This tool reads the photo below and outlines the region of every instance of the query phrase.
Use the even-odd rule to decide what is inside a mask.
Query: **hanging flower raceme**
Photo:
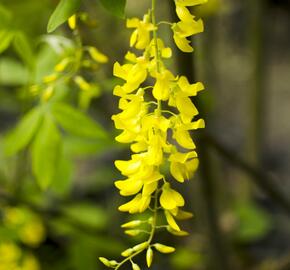
[[[127,262],[131,262],[133,270],[141,269],[132,259],[137,255],[146,250],[147,267],[151,267],[154,250],[164,253],[174,252],[174,248],[158,243],[154,243],[154,236],[157,229],[165,228],[170,233],[181,236],[188,234],[181,229],[178,220],[190,218],[192,214],[181,209],[186,204],[182,194],[175,190],[170,182],[181,183],[192,178],[198,166],[198,156],[190,132],[204,127],[204,119],[198,119],[198,111],[191,99],[205,88],[201,82],[191,84],[185,76],[175,76],[165,65],[164,60],[171,57],[172,52],[157,35],[158,27],[155,18],[155,0],[152,0],[152,8],[141,20],[137,18],[127,19],[127,28],[134,28],[130,40],[130,46],[140,51],[138,54],[129,51],[125,57],[126,62],[122,64],[117,62],[114,66],[114,75],[123,80],[123,84],[115,86],[114,95],[118,96],[120,113],[112,116],[116,128],[122,131],[116,138],[117,142],[129,144],[133,155],[127,160],[115,160],[115,166],[124,177],[114,183],[119,190],[121,195],[129,198],[119,207],[120,211],[132,214],[150,211],[152,215],[146,220],[133,220],[122,225],[128,235],[135,236],[141,233],[148,233],[148,240],[124,251],[121,255],[126,258],[119,262],[101,257],[100,260],[107,266],[118,270]],[[189,52],[193,50],[186,38],[203,31],[203,24],[201,19],[197,20],[189,11],[187,7],[205,3],[207,0],[175,0],[176,10],[180,22],[172,23],[173,38],[178,48],[185,52]],[[161,214],[165,215],[164,219],[160,218]]]

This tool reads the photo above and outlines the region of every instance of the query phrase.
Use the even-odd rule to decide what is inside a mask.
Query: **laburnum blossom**
[[[192,52],[193,50],[192,45],[191,47],[190,42],[187,38],[193,35],[203,32],[204,28],[203,23],[201,19],[196,20],[194,16],[190,12],[186,6],[193,6],[206,3],[208,0],[195,0],[197,1],[191,0],[176,0],[176,12],[178,17],[180,21],[172,25],[172,29],[174,34],[173,37],[176,44],[179,49],[184,52]]]
[[[125,262],[131,261],[133,270],[140,269],[132,259],[146,249],[146,256],[147,266],[151,267],[154,250],[164,253],[174,252],[174,248],[158,243],[153,243],[157,227],[164,228],[170,233],[181,237],[188,234],[180,228],[179,220],[190,218],[192,214],[182,209],[186,204],[182,194],[176,190],[179,184],[191,179],[196,171],[199,163],[196,146],[192,138],[192,132],[205,126],[204,120],[200,118],[198,110],[194,104],[193,99],[200,91],[204,90],[204,85],[200,82],[192,83],[184,76],[175,75],[166,65],[165,61],[172,56],[172,51],[157,34],[158,25],[155,20],[154,6],[141,20],[137,18],[127,19],[127,27],[133,29],[130,39],[130,46],[137,50],[127,52],[124,63],[115,62],[113,72],[122,82],[114,88],[113,94],[119,98],[118,107],[121,111],[111,117],[120,133],[115,137],[118,142],[130,145],[131,155],[125,160],[116,160],[115,165],[122,175],[114,184],[122,196],[126,198],[124,203],[118,207],[120,211],[134,214],[148,211],[153,214],[146,220],[132,220],[122,225],[128,235],[135,236],[141,233],[149,233],[148,240],[122,252],[125,259],[119,262],[101,257],[100,260],[107,266],[118,270]],[[177,46],[184,52],[190,53],[193,49],[186,38],[203,31],[203,24],[201,19],[196,19],[189,11],[188,7],[205,3],[207,0],[175,0],[176,11],[180,21],[172,24],[173,38]],[[165,217],[159,220],[159,212]]]

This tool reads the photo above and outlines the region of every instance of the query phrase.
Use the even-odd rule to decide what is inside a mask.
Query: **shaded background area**
[[[290,184],[289,180],[290,170],[290,125],[288,120],[290,95],[290,3],[285,0],[211,0],[204,7],[195,9],[196,14],[205,20],[206,32],[194,37],[195,51],[192,56],[176,52],[168,64],[179,74],[186,74],[191,82],[203,81],[207,89],[195,101],[207,124],[206,129],[193,134],[198,143],[201,165],[194,179],[177,188],[185,194],[187,203],[186,208],[194,213],[195,217],[184,224],[190,236],[179,238],[162,233],[157,237],[177,247],[177,251],[169,256],[156,255],[152,269],[197,270],[275,270],[290,269]],[[90,141],[64,135],[64,147],[68,157],[64,166],[65,170],[57,176],[51,188],[44,192],[39,189],[31,173],[29,149],[9,158],[2,153],[2,138],[37,101],[28,91],[29,69],[11,47],[0,55],[0,201],[1,205],[0,224],[0,254],[16,255],[19,249],[25,254],[33,254],[42,269],[82,270],[103,269],[97,260],[99,256],[118,257],[120,252],[136,241],[122,234],[120,224],[127,221],[127,215],[116,210],[123,201],[113,184],[120,176],[112,163],[117,159],[128,159],[129,153],[126,146],[121,146],[113,142],[114,128],[110,118],[117,110],[117,99],[112,96],[112,89],[116,81],[111,75],[113,62],[121,60],[128,49],[129,31],[124,28],[124,21],[111,16],[95,1],[83,1],[82,11],[87,12],[97,27],[80,26],[84,44],[94,45],[110,57],[110,62],[94,75],[85,74],[101,84],[101,95],[93,100],[87,112],[103,126],[112,136],[108,141]],[[39,41],[46,32],[47,21],[58,1],[48,0],[2,0],[1,4],[13,14],[12,28],[24,32],[29,38],[41,74],[49,74],[59,59]],[[141,16],[150,6],[150,1],[130,1],[127,6],[127,16]],[[158,0],[158,20],[174,19],[171,5],[168,0]],[[68,88],[68,102],[77,106],[78,91],[72,83]],[[74,38],[68,28],[64,26],[52,34]],[[160,34],[174,48],[171,34],[164,26]],[[140,264],[146,269],[144,259],[140,256]],[[27,270],[37,269],[31,262]]]

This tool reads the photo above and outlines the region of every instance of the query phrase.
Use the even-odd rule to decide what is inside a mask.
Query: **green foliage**
[[[34,108],[25,115],[21,120],[13,131],[6,137],[4,145],[6,154],[11,155],[15,154],[19,151],[21,150],[29,144],[36,132],[40,124],[43,117],[43,111],[41,107],[38,107]]]
[[[107,216],[105,210],[97,206],[87,203],[80,203],[78,204],[74,204],[63,208],[64,215],[79,224],[84,224],[89,227],[92,228],[96,229],[100,229],[104,228],[107,224]]]
[[[125,9],[126,5],[126,0],[100,0],[100,1],[105,8],[110,12],[116,16],[123,18],[124,16]]]
[[[7,25],[11,20],[12,19],[12,15],[10,11],[2,5],[0,3],[0,28],[2,28],[3,26],[3,28],[7,26]]]
[[[238,223],[236,233],[236,238],[243,242],[250,242],[258,240],[265,236],[272,228],[272,221],[269,216],[265,211],[258,207],[254,204],[250,202],[241,202],[235,206],[234,211],[238,219]]]
[[[15,50],[19,56],[23,61],[25,63],[30,67],[34,66],[33,65],[34,58],[33,51],[31,47],[30,43],[27,37],[23,32],[19,31],[18,31],[14,33],[13,45],[15,49]]]
[[[36,136],[32,149],[32,168],[40,187],[43,189],[45,189],[50,185],[54,178],[57,167],[59,162],[62,142],[61,141],[61,137],[55,122],[50,114],[46,114],[44,118],[43,122]]]
[[[12,34],[14,33],[9,30],[3,29],[4,30],[0,30],[0,53],[4,52],[8,47],[9,47],[14,35]]]
[[[172,255],[171,262],[172,266],[173,264],[174,269],[195,269],[192,267],[200,267],[203,263],[205,259],[202,253],[194,251],[192,251],[187,248],[180,248]]]
[[[15,60],[11,58],[6,57],[2,57],[0,60],[0,83],[1,85],[10,86],[18,86],[25,85],[28,83],[29,77],[29,72],[27,67],[18,61]]]
[[[49,33],[52,32],[59,26],[68,20],[71,16],[77,12],[80,6],[81,2],[81,0],[61,0],[54,11],[50,18],[48,23],[47,30]]]
[[[96,153],[102,153],[106,151],[107,152],[112,149],[121,148],[113,139],[105,138],[96,140],[78,137],[72,136],[68,136],[70,137],[67,137],[64,143],[64,147],[66,152],[73,156],[80,157],[96,155]]]
[[[72,159],[63,153],[60,158],[55,175],[50,187],[50,190],[60,197],[66,197],[70,193],[72,185],[72,177],[74,172],[74,168]],[[65,143],[66,139],[62,142]]]
[[[55,118],[60,125],[68,132],[74,135],[83,137],[96,139],[101,138],[105,138],[106,134],[102,127],[92,120],[82,112],[75,109],[69,105],[62,103],[55,103],[52,107],[52,112]]]

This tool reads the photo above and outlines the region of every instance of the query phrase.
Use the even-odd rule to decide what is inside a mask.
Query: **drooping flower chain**
[[[157,24],[155,20],[155,0],[152,0],[152,8],[141,20],[134,18],[127,20],[127,27],[134,29],[130,39],[130,46],[142,51],[140,57],[129,51],[125,57],[127,63],[122,65],[116,62],[114,66],[114,75],[124,80],[124,84],[115,87],[114,94],[119,97],[119,107],[122,111],[112,117],[116,128],[122,130],[121,134],[116,137],[117,142],[131,144],[130,148],[133,153],[130,160],[118,160],[114,163],[117,168],[126,179],[114,182],[122,196],[135,196],[126,203],[120,206],[118,210],[131,213],[141,213],[148,209],[153,215],[147,220],[134,220],[122,225],[128,235],[135,236],[144,232],[149,234],[148,240],[124,251],[121,255],[126,258],[119,262],[101,257],[100,259],[107,267],[118,269],[127,262],[131,262],[133,270],[141,269],[132,259],[137,255],[146,250],[146,258],[148,267],[150,267],[153,259],[153,248],[162,253],[172,253],[175,248],[153,242],[156,229],[164,228],[174,235],[186,235],[187,233],[181,230],[176,220],[190,218],[192,213],[181,210],[185,203],[181,194],[173,189],[165,177],[166,167],[169,167],[171,176],[177,181],[182,183],[192,177],[198,166],[198,158],[195,149],[196,148],[189,131],[204,127],[204,119],[193,120],[199,113],[190,98],[205,88],[201,82],[190,84],[185,76],[175,76],[165,66],[163,60],[171,57],[171,51],[157,35],[158,27],[162,22]],[[196,20],[186,7],[204,4],[208,0],[175,0],[176,11],[180,21],[171,25],[174,40],[178,48],[184,52],[192,52],[193,50],[187,37],[204,31],[202,19]],[[157,220],[159,210],[163,211],[167,224],[160,224]],[[148,82],[153,81],[154,85],[143,86]],[[148,231],[144,230],[144,226],[149,228]]]

